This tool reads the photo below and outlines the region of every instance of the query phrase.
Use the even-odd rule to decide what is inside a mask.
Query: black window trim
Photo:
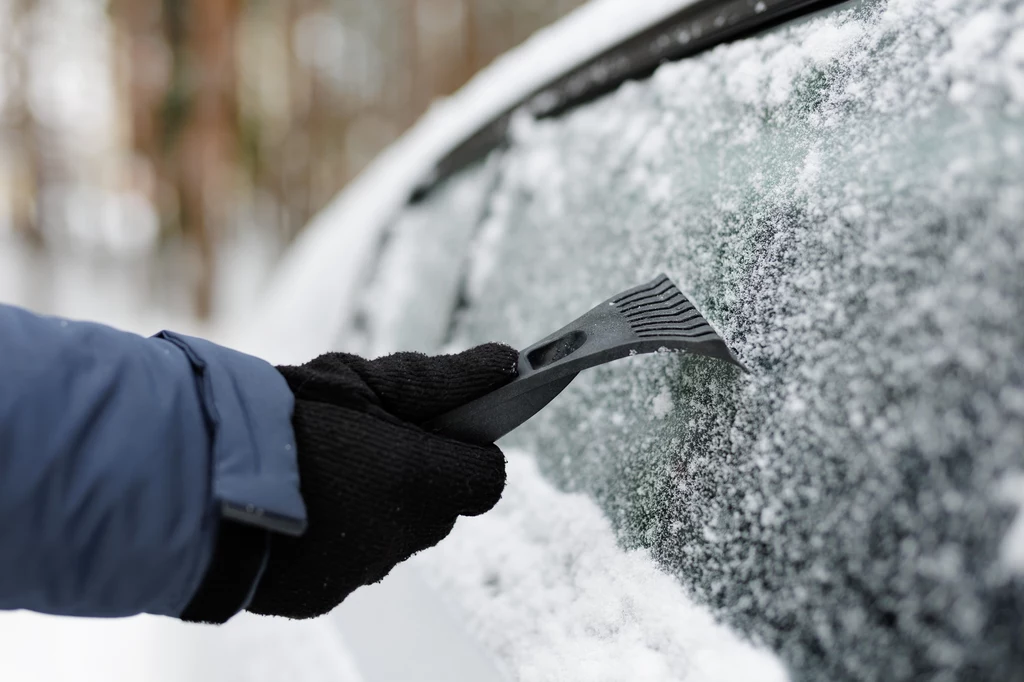
[[[681,60],[724,43],[744,38],[800,17],[846,1],[842,0],[698,0],[578,65],[569,71],[530,93],[477,130],[446,154],[412,193],[410,202],[419,202],[438,184],[506,143],[509,125],[514,113],[524,108],[537,119],[555,117],[613,91],[626,81],[646,79],[663,63]]]

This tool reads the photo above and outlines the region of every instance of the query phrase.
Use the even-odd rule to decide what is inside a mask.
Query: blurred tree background
[[[453,92],[491,60],[583,2],[579,0],[0,0],[0,249],[0,273],[19,266],[29,281],[19,285],[44,309],[53,274],[88,262],[92,270],[127,270],[109,286],[131,290],[139,300],[205,318],[216,312],[224,289],[238,288],[224,270],[265,271],[311,216],[427,109],[433,99]],[[238,264],[247,257],[262,266]]]

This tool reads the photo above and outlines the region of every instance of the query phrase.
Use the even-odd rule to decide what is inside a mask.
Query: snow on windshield
[[[664,271],[686,290],[753,372],[747,376],[711,360],[674,356],[634,357],[582,374],[550,407],[507,441],[534,453],[542,474],[565,493],[584,493],[601,507],[625,549],[643,549],[695,599],[728,624],[777,650],[797,677],[809,679],[1005,678],[1024,668],[1019,613],[1024,612],[1019,477],[1024,468],[1024,182],[1024,7],[1005,2],[892,0],[858,3],[684,60],[555,121],[517,120],[511,147],[495,154],[500,168],[477,227],[463,303],[449,339],[451,347],[495,339],[525,347],[604,299]],[[498,599],[510,624],[534,606],[484,570],[502,542],[492,520],[461,522],[442,561],[424,558],[460,607],[483,622]],[[540,637],[501,635],[499,621],[484,636],[525,677]],[[541,609],[556,633],[589,626],[582,609]],[[569,570],[554,584],[583,600],[588,585]],[[432,293],[425,287],[390,305],[420,306]],[[567,539],[551,534],[546,541],[554,558]],[[584,550],[563,556],[573,565],[589,561]],[[514,523],[515,493],[503,523]]]

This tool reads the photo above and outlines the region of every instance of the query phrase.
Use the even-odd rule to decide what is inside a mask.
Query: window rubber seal
[[[647,79],[661,64],[682,60],[724,43],[745,38],[795,19],[850,0],[698,0],[580,64],[532,92],[481,127],[445,155],[412,193],[409,203],[415,203],[425,198],[435,186],[507,143],[510,122],[516,112],[524,109],[536,119],[556,117],[613,91],[627,81]]]

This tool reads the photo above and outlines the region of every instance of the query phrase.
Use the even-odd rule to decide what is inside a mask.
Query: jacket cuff
[[[270,538],[270,532],[251,525],[224,520],[220,523],[214,552],[202,582],[179,618],[186,622],[212,624],[223,624],[248,606],[251,601],[267,563]]]
[[[157,336],[181,348],[189,359],[199,378],[200,393],[212,440],[212,495],[224,519],[297,537],[304,532],[307,524],[306,510],[300,492],[295,439],[291,421],[294,405],[294,397],[285,380],[275,368],[263,360],[204,340],[163,330]]]

